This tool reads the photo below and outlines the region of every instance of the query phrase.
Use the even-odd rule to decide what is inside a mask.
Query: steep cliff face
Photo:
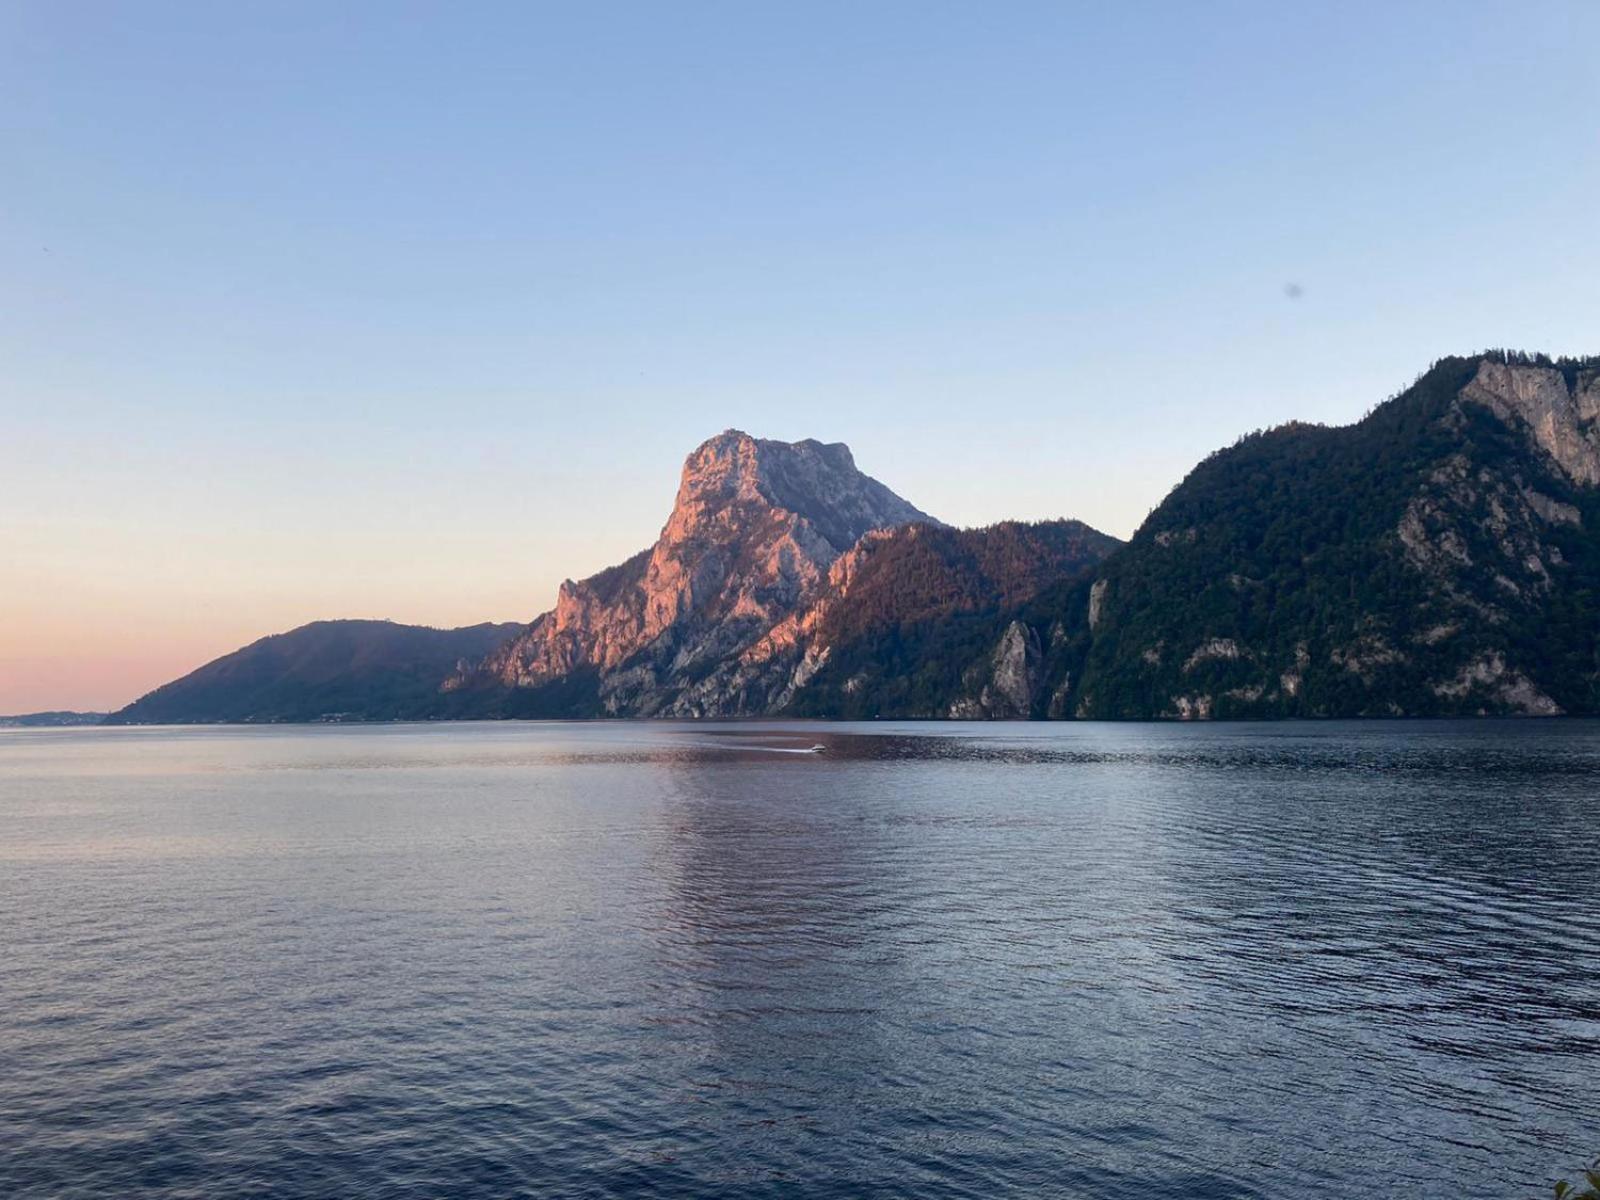
[[[1489,360],[1480,361],[1474,377],[1461,392],[1462,401],[1482,405],[1524,433],[1532,447],[1543,453],[1548,463],[1574,484],[1590,487],[1600,484],[1600,434],[1595,424],[1600,415],[1600,371],[1589,369],[1563,370],[1548,366]]]
[[[1290,426],[1253,436],[1203,462],[1158,508],[1092,590],[1092,637],[1070,698],[1076,715],[1205,717],[1593,712],[1600,704],[1600,364],[1484,357],[1443,361],[1407,392],[1346,428]]]
[[[948,715],[956,719],[1026,719],[1033,715],[1041,681],[1040,671],[1042,655],[1041,641],[1037,631],[1022,621],[1014,619],[1005,628],[992,652],[972,665],[963,675],[964,691],[949,704]]]
[[[857,469],[847,446],[807,441],[789,444],[728,431],[704,443],[687,458],[671,515],[652,549],[588,580],[562,584],[555,607],[473,669],[453,676],[446,689],[459,692],[498,687],[531,690],[588,679],[591,703],[598,711],[621,715],[694,714],[706,709],[706,701],[691,695],[694,685],[792,614],[823,586],[835,561],[867,532],[935,520]]]

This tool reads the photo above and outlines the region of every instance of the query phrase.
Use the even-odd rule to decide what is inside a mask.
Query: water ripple
[[[1523,1197],[1600,1149],[1600,1109],[1591,1092],[1600,1028],[1600,725],[1423,722],[1356,725],[1164,726],[660,724],[27,731],[0,733],[0,1195],[11,1197],[944,1197]]]

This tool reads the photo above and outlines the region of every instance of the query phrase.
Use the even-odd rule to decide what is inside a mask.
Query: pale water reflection
[[[31,1197],[846,1196],[1521,1197],[1600,1149],[1600,1109],[1591,1092],[1600,1026],[1600,724],[1481,723],[1254,726],[639,724],[77,730],[0,732],[0,991],[0,1194]]]

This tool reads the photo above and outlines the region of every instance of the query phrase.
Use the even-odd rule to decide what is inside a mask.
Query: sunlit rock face
[[[531,689],[584,671],[596,676],[601,708],[614,714],[698,714],[702,705],[684,695],[694,680],[748,647],[794,613],[822,587],[834,562],[868,532],[936,521],[857,468],[847,445],[809,440],[793,443],[765,440],[732,429],[705,442],[689,455],[671,514],[653,548],[587,580],[562,584],[555,607],[475,668],[457,674],[446,687],[455,690],[488,684]]]

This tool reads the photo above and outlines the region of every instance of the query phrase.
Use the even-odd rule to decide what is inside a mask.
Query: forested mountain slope
[[[1204,461],[1172,492],[1101,574],[1088,595],[1089,636],[1053,670],[1071,693],[1073,714],[1088,717],[1203,717],[1595,712],[1600,709],[1600,432],[1600,373],[1595,360],[1553,362],[1521,355],[1495,354],[1441,361],[1408,390],[1349,428],[1289,425],[1247,437]]]

